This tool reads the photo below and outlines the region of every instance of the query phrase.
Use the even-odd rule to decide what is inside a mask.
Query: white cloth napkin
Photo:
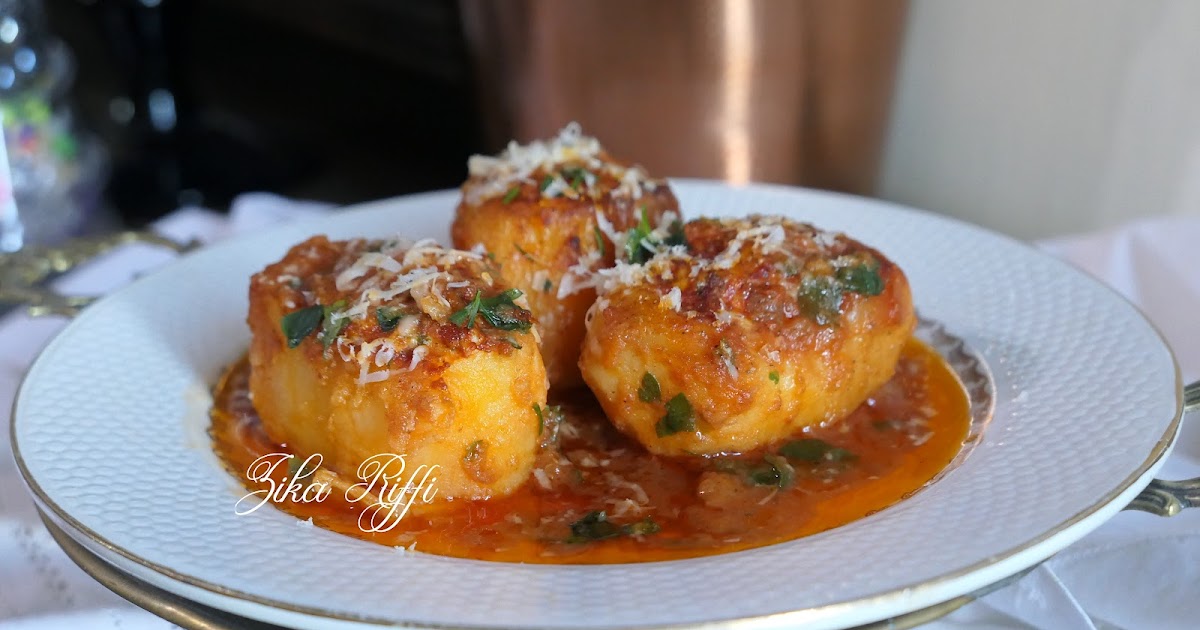
[[[928,626],[941,629],[1028,628],[1193,628],[1200,619],[1200,510],[1190,510],[1168,520],[1140,513],[1122,513],[1021,580]],[[65,628],[165,628],[173,626],[113,595],[80,570],[61,552],[41,525],[12,462],[7,430],[0,432],[0,628],[30,630]],[[1200,219],[1170,218],[1140,222],[1103,233],[1042,243],[1044,248],[1092,273],[1138,304],[1164,333],[1176,352],[1188,382],[1200,378],[1200,248]],[[280,222],[324,212],[328,206],[253,193],[236,199],[229,218],[195,208],[179,210],[158,223],[155,229],[174,239],[210,242]],[[15,313],[0,320],[0,426],[4,426],[20,378],[42,346],[66,324],[62,319],[33,319]],[[170,253],[141,245],[126,247],[60,280],[61,290],[89,294],[104,294],[170,259]],[[1200,423],[1192,418],[1160,476],[1170,478],[1200,476]]]

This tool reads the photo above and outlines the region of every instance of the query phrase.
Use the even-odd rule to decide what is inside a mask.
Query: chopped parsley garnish
[[[778,384],[780,379],[778,372],[773,370],[768,375],[769,378],[773,383]]]
[[[543,179],[539,187],[539,192],[545,192],[554,181],[554,175],[547,174]]]
[[[568,181],[572,189],[578,191],[584,182],[586,177],[592,174],[582,167],[568,167],[561,170],[564,180]]]
[[[332,305],[324,307],[323,312],[323,318],[324,322],[321,331],[318,336],[326,353],[339,335],[349,322],[349,318],[345,316],[338,317],[334,323],[333,314],[346,308],[346,300],[340,300]]]
[[[553,287],[553,283],[550,279],[546,279],[543,285],[543,291],[547,293],[551,291]]]
[[[471,302],[462,309],[450,315],[449,321],[454,324],[468,329],[473,328],[477,316],[481,316],[494,327],[501,330],[516,330],[527,331],[531,326],[531,322],[521,318],[521,314],[529,314],[527,310],[515,305],[513,301],[523,295],[519,289],[510,289],[490,298],[482,298],[482,292],[477,292]]]
[[[376,319],[380,329],[384,332],[391,332],[396,328],[400,320],[404,317],[405,313],[403,309],[396,307],[388,307],[382,306],[376,309]]]
[[[683,393],[679,393],[666,402],[666,414],[656,425],[656,433],[658,437],[664,437],[684,431],[695,431],[694,411],[689,401]]]
[[[482,440],[476,440],[468,446],[463,457],[463,462],[468,464],[475,463],[481,460],[486,449],[486,443]]]
[[[785,489],[791,485],[795,477],[795,471],[785,458],[778,455],[768,453],[764,456],[764,460],[762,464],[749,470],[746,478],[754,485],[765,486],[772,486]]]
[[[655,402],[661,400],[661,393],[660,386],[656,378],[652,373],[645,372],[641,380],[641,384],[638,391],[639,400],[643,402]]]
[[[779,453],[789,459],[813,463],[820,463],[824,461],[839,462],[857,459],[857,455],[846,449],[833,446],[822,440],[814,438],[806,438],[789,442],[781,447]]]
[[[501,202],[506,205],[511,203],[519,196],[520,192],[520,186],[515,186],[507,191]]]
[[[622,526],[622,532],[627,535],[636,536],[645,535],[649,535],[657,533],[661,530],[660,526],[650,517],[646,517],[640,521],[628,524]]]
[[[838,269],[837,274],[838,281],[845,290],[863,295],[872,296],[880,295],[884,288],[884,283],[879,272],[879,266],[876,260]]]
[[[511,346],[516,349],[522,349],[522,347],[516,340],[509,336],[505,336],[500,339],[507,343]]]
[[[815,320],[817,324],[824,326],[835,322],[840,311],[843,298],[841,287],[833,277],[820,275],[807,275],[802,279],[797,298],[800,306],[805,315]]]
[[[676,219],[669,227],[668,235],[664,241],[664,244],[671,246],[681,245],[686,246],[688,245],[682,222]]]
[[[303,460],[299,457],[293,454],[288,456],[288,470],[287,475],[289,479],[293,479],[303,465]]]
[[[812,318],[820,325],[826,325],[834,323],[839,315],[845,292],[854,293],[867,296],[877,296],[883,292],[884,282],[880,274],[878,261],[868,257],[865,261],[837,268],[833,275],[806,275],[802,278],[797,297],[799,304],[806,315]]]
[[[601,259],[606,255],[605,237],[598,226],[593,226],[595,240]]]
[[[531,262],[537,263],[537,260],[530,254],[519,245],[514,243],[514,248],[526,259]]]
[[[648,240],[653,244],[652,237],[652,230],[650,226],[646,207],[644,205],[639,208],[640,212],[640,219],[638,224],[629,234],[625,244],[626,256],[629,263],[638,264],[645,262],[650,257],[651,251],[642,244]]]
[[[537,403],[533,403],[532,407],[538,419],[538,434],[545,436],[543,440],[543,445],[550,443],[557,439],[558,429],[565,416],[561,405],[546,405],[544,408]]]
[[[470,302],[463,308],[449,316],[448,321],[460,327],[473,328],[475,320],[482,305],[482,292],[478,291]]]
[[[281,320],[281,327],[289,348],[295,348],[307,337],[315,331],[321,323],[325,313],[323,305],[318,304],[284,315]]]
[[[654,534],[660,531],[660,527],[649,517],[637,522],[624,525],[618,525],[608,520],[606,511],[592,511],[571,525],[571,535],[566,542],[575,544],[610,539],[625,536],[633,536]]]

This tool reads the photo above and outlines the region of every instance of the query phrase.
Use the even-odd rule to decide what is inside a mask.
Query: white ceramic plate
[[[1171,351],[1136,309],[1083,273],[1017,242],[966,224],[872,200],[789,188],[674,181],[687,216],[780,213],[845,232],[882,250],[907,272],[921,315],[943,323],[982,355],[996,377],[996,413],[980,444],[962,464],[918,495],[873,516],[822,534],[774,546],[708,558],[632,565],[552,566],[491,563],[396,551],[307,526],[274,509],[236,517],[233,504],[244,491],[212,455],[206,433],[210,387],[221,368],[238,357],[249,342],[245,321],[248,277],[310,234],[435,237],[445,242],[458,192],[449,191],[377,203],[200,250],[90,307],[54,340],[30,370],[14,408],[13,445],[32,491],[45,510],[91,550],[142,579],[205,604],[261,620],[292,625],[354,625],[362,622],[475,627],[614,627],[701,624],[738,620],[746,627],[834,627],[866,623],[928,606],[977,589],[1040,561],[1090,531],[1125,505],[1149,481],[1175,439],[1182,404],[1180,379]]]

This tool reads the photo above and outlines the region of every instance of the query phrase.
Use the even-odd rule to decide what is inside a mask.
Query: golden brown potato
[[[916,324],[908,283],[902,271],[880,253],[846,237],[816,230],[812,226],[776,217],[753,217],[742,220],[699,219],[685,225],[686,246],[664,247],[644,265],[622,265],[604,274],[607,278],[591,311],[580,363],[583,376],[613,423],[655,453],[670,455],[742,452],[779,440],[806,426],[835,421],[849,413],[892,376],[902,347]]]
[[[678,218],[678,203],[665,181],[650,179],[640,167],[629,167],[611,158],[595,139],[581,136],[577,125],[568,126],[553,140],[521,146],[514,143],[499,157],[474,156],[469,163],[470,177],[463,186],[463,196],[451,231],[454,245],[464,249],[482,245],[500,263],[505,280],[525,292],[542,334],[541,348],[552,388],[561,389],[582,385],[577,362],[585,330],[583,318],[596,297],[591,284],[595,270],[611,267],[617,257],[627,259],[631,254],[614,247],[623,232],[635,228],[643,219],[653,229]]]
[[[250,392],[268,436],[300,455],[322,454],[323,466],[353,481],[359,466],[374,454],[405,454],[407,470],[436,465],[436,499],[497,497],[514,491],[530,474],[538,449],[541,425],[532,405],[546,405],[547,381],[530,315],[522,298],[503,284],[482,254],[444,249],[429,241],[419,243],[351,241],[334,243],[319,235],[291,249],[285,258],[255,275],[251,281],[249,323],[252,332]]]

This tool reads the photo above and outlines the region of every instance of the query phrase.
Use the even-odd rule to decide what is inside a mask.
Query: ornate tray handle
[[[24,304],[29,315],[34,317],[52,315],[72,317],[98,298],[90,296],[68,296],[57,293],[46,284],[53,278],[120,246],[137,242],[160,246],[182,253],[195,249],[200,243],[196,240],[181,244],[154,233],[145,231],[125,231],[99,236],[74,239],[57,246],[31,247],[12,253],[0,253],[0,304]]]
[[[1174,481],[1155,479],[1124,509],[1138,510],[1165,517],[1174,516],[1184,509],[1200,506],[1200,477],[1186,480]],[[1184,414],[1200,411],[1200,380],[1184,387]]]

